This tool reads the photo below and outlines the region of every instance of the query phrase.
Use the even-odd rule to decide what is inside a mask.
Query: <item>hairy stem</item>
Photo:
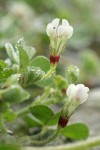
[[[18,118],[19,117],[26,115],[26,114],[30,113],[30,109],[31,107],[42,103],[43,104],[45,103],[40,101],[42,101],[42,97],[43,99],[44,98],[44,94],[43,97],[42,96],[35,100],[31,105],[26,107],[27,108],[22,108],[20,111],[19,109],[16,113]],[[45,94],[45,96],[46,96],[46,95]]]
[[[16,113],[18,118],[19,117],[20,117],[25,115],[29,113],[30,113],[30,106],[27,106],[27,107],[17,111]]]
[[[65,145],[53,146],[46,146],[45,149],[48,150],[85,150],[90,148],[90,149],[97,146],[100,146],[100,136],[96,136],[98,137],[93,137],[83,141],[74,143],[72,144],[73,143]],[[36,147],[38,148],[34,147],[30,148],[32,147],[28,148],[24,148],[24,150],[44,150],[44,147]]]
[[[32,106],[34,106],[34,104],[38,104],[45,100],[49,95],[50,93],[50,87],[46,88],[45,87],[44,94],[40,96],[39,96],[35,99],[31,105]]]
[[[48,95],[50,90],[50,88],[48,88],[45,93],[41,96],[40,96],[29,106],[25,108],[20,110],[17,112],[16,112],[18,117],[22,116],[29,113],[30,112],[30,108],[35,105],[40,104],[41,104],[41,101],[45,99]],[[53,74],[57,64],[53,65],[55,64],[51,65],[50,69],[47,73],[43,78],[44,79],[48,78]],[[45,103],[44,101],[43,104]]]
[[[32,101],[34,102],[29,106],[25,107],[27,108],[22,108],[22,109],[17,111],[16,113],[18,117],[20,117],[29,113],[30,113],[30,108],[33,106],[40,104],[50,104],[51,103],[52,105],[52,102],[53,104],[52,99],[50,103],[50,99],[49,101],[45,101],[45,100],[48,96],[50,93],[50,87],[48,87],[45,91],[43,95],[42,96],[38,96],[35,100],[36,101]],[[54,99],[53,100],[54,102]]]
[[[57,64],[51,64],[50,70],[46,73],[48,74],[44,74],[46,75],[42,78],[45,79],[46,79],[50,77],[54,72],[56,68]]]
[[[32,144],[37,145],[37,146],[41,146],[46,144],[52,141],[53,141],[54,138],[56,138],[59,132],[59,129],[58,129],[53,133],[54,134],[47,139],[42,141],[32,141],[31,145]]]
[[[38,134],[30,136],[33,141],[35,139],[36,140],[41,138],[47,133],[48,129],[49,128],[44,127],[41,131],[41,132],[38,133]]]

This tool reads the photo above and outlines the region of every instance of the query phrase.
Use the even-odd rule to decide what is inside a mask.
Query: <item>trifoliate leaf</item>
[[[31,114],[28,114],[23,117],[23,118],[26,123],[29,127],[34,127],[43,125],[43,123],[41,121]]]
[[[47,125],[50,126],[57,125],[59,120],[59,118],[61,114],[61,112],[57,112],[59,113],[54,114],[51,119],[47,122]]]
[[[2,94],[1,95],[3,100],[10,103],[16,103],[21,102],[29,98],[30,97],[29,93],[22,88],[22,87],[17,84],[13,85],[12,84],[9,88],[2,90]]]
[[[13,63],[18,63],[19,61],[18,55],[17,54],[14,50],[13,45],[12,47],[11,43],[7,42],[5,45],[7,53],[9,57]]]
[[[25,46],[24,48],[28,55],[30,59],[31,60],[35,54],[36,51],[34,47]]]
[[[14,72],[15,71],[11,68],[4,68],[6,69],[2,69],[4,70],[0,72],[0,80],[3,79],[5,79],[12,75]]]
[[[19,58],[20,68],[23,69],[30,65],[30,62],[29,57],[26,51],[25,50],[23,42],[23,38],[22,38],[17,42],[16,47],[16,48],[19,54]]]
[[[35,117],[39,120],[44,124],[46,124],[51,118],[54,114],[52,110],[48,107],[44,105],[38,105],[31,107],[31,109],[30,110],[34,117]]]
[[[52,85],[54,82],[53,78],[51,77],[50,77],[46,79],[42,79],[36,82],[35,81],[35,85],[39,86],[40,87],[44,87]]]
[[[39,67],[29,66],[31,67],[27,67],[24,73],[24,84],[26,85],[30,85],[39,80],[42,79],[45,74],[44,70],[43,72]]]
[[[76,124],[69,125],[64,128],[61,132],[63,135],[69,138],[77,140],[86,139],[89,135],[89,130],[87,126],[88,125],[86,125],[82,123],[74,123]]]
[[[31,65],[36,67],[40,67],[43,71],[47,72],[50,68],[50,63],[48,59],[49,58],[47,58],[43,56],[37,56],[36,58],[32,60]]]

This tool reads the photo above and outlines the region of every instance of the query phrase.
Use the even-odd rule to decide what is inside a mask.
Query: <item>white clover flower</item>
[[[57,38],[57,36],[56,32],[59,24],[59,19],[57,18],[53,20],[51,24],[50,22],[47,26],[47,30],[46,28],[47,35],[50,37],[52,37],[56,36]]]
[[[65,105],[62,111],[61,115],[59,119],[58,126],[62,127],[62,128],[66,126],[68,122],[71,115],[72,115],[79,105],[86,101],[88,97],[88,94],[89,88],[83,85],[84,84],[80,84],[74,85],[76,84],[70,84],[68,88],[66,93],[67,95],[67,100]]]
[[[68,99],[67,100],[66,107],[67,108],[65,108],[67,112],[67,116],[71,116],[78,106],[86,101],[88,97],[89,88],[82,84],[76,84],[78,85],[72,84],[70,84],[67,90],[67,94],[66,92]]]
[[[62,23],[60,26],[59,23],[60,19],[57,18],[55,19],[50,23],[47,25],[47,27],[46,31],[48,36],[52,38],[63,37],[67,38],[68,39],[72,36],[73,32],[73,27],[69,25],[68,21],[66,19],[62,19]]]
[[[84,84],[80,84],[74,85],[75,84],[70,84],[67,90],[67,94],[69,101],[77,100],[79,103],[80,104],[81,104],[87,100],[88,96],[88,94],[89,88],[83,85]]]
[[[47,27],[46,31],[48,36],[49,36],[50,40],[51,54],[55,56],[57,55],[61,55],[60,54],[63,50],[67,40],[68,39],[72,36],[73,32],[73,27],[69,25],[68,21],[66,19],[62,19],[62,23],[63,24],[59,25],[60,19],[57,18],[55,19],[50,23],[47,25]]]

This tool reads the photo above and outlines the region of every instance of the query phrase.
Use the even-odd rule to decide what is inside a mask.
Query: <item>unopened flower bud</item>
[[[53,64],[57,64],[59,62],[60,56],[60,55],[55,56],[51,55],[50,56],[50,63]]]
[[[67,79],[69,83],[73,83],[77,81],[78,80],[80,71],[78,67],[73,65],[69,65],[71,66],[68,66],[66,71]]]

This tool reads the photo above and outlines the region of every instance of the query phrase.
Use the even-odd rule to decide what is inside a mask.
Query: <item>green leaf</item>
[[[19,53],[20,69],[21,67],[23,69],[30,65],[30,62],[29,57],[26,51],[25,50],[24,46],[23,42],[24,44],[24,39],[22,38],[17,42],[16,47]]]
[[[0,80],[3,79],[7,78],[13,74],[14,72],[15,71],[11,68],[5,68],[4,70],[0,72]]]
[[[8,66],[7,65],[3,60],[2,60],[0,60],[0,71],[1,71]]]
[[[36,58],[32,60],[31,65],[36,67],[40,67],[43,71],[47,72],[50,68],[50,63],[48,59],[49,58],[47,58],[43,56],[37,56]]]
[[[10,109],[8,110],[4,113],[4,118],[9,122],[10,122],[16,119],[17,115],[16,114],[13,110]]]
[[[12,75],[7,79],[5,84],[9,86],[13,84],[15,84],[19,83],[20,74],[14,74]]]
[[[87,126],[85,124],[81,123],[76,123],[65,127],[61,132],[63,135],[69,138],[77,140],[86,139],[89,135],[89,130]]]
[[[54,82],[53,78],[51,76],[50,78],[44,79],[38,80],[40,81],[35,82],[35,86],[36,85],[40,87],[44,87],[52,85]]]
[[[23,118],[25,122],[26,122],[29,127],[34,127],[43,125],[43,123],[34,116],[32,114],[28,114],[23,117]]]
[[[27,53],[30,59],[31,60],[35,54],[36,51],[34,47],[25,46],[25,50]]]
[[[47,122],[47,125],[50,126],[57,125],[59,120],[59,118],[61,114],[61,112],[57,112],[59,113],[54,114],[51,119]]]
[[[45,74],[44,70],[43,72],[39,67],[29,66],[31,67],[27,67],[24,73],[24,81],[25,79],[24,84],[26,85],[30,85],[39,80],[42,78],[43,78],[43,77]]]
[[[51,118],[54,114],[52,110],[48,107],[44,105],[37,105],[32,107],[31,106],[31,110],[30,108],[32,115],[33,113],[33,116],[37,118],[39,120],[44,124],[45,124],[49,121],[48,120],[52,119]]]
[[[22,87],[17,84],[13,85],[12,85],[8,88],[4,90],[2,90],[2,94],[0,95],[2,95],[2,99],[5,101],[6,101],[10,103],[16,103],[21,102],[29,98],[30,97],[29,93],[22,88]]]
[[[18,56],[14,50],[13,45],[12,47],[11,43],[7,42],[5,45],[6,50],[9,57],[13,63],[18,63],[19,61]]]

